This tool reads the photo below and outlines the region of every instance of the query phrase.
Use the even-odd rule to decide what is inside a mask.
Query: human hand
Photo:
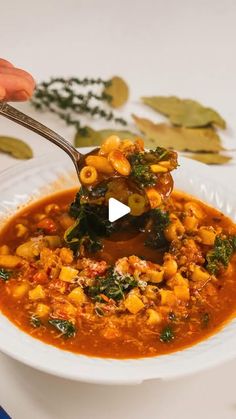
[[[23,70],[15,67],[9,62],[5,60],[0,58],[0,100],[9,101],[23,101],[27,100],[32,96],[35,86],[35,82],[33,78],[30,74]]]

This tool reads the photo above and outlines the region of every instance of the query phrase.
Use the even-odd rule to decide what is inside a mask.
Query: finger
[[[32,95],[28,95],[30,94],[24,90],[19,90],[21,91],[15,91],[12,93],[6,95],[6,101],[12,101],[16,102],[21,101],[26,101],[30,99]]]
[[[34,83],[33,83],[26,78],[19,76],[18,76],[11,74],[8,75],[0,73],[0,87],[6,90],[5,100],[16,100],[18,101],[25,100],[29,99],[32,95],[34,90]]]
[[[0,66],[0,74],[13,75],[24,77],[30,81],[34,86],[35,88],[35,82],[33,78],[29,73],[24,70],[13,67],[1,67],[1,64]]]
[[[0,100],[4,100],[6,95],[6,91],[4,87],[0,86]]]
[[[8,61],[1,58],[0,59],[0,66],[3,67],[8,67],[11,68],[9,67],[13,68],[13,65],[9,62]]]

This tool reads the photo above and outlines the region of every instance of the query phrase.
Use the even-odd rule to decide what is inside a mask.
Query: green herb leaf
[[[109,102],[113,108],[117,108],[122,106],[127,102],[129,95],[129,89],[127,84],[121,77],[115,76],[110,80],[110,83],[105,87],[104,92],[110,99]]]
[[[34,314],[33,314],[30,319],[30,324],[35,328],[37,328],[41,326],[42,324],[42,323],[39,317]]]
[[[161,332],[160,337],[160,341],[164,343],[167,343],[173,340],[175,336],[174,337],[174,333],[172,329],[169,325],[168,325],[164,327]]]
[[[65,233],[64,238],[67,244],[75,251],[77,251],[82,243],[89,252],[95,252],[101,249],[102,246],[100,242],[101,237],[109,236],[116,226],[116,224],[109,222],[108,217],[108,207],[104,205],[88,204],[81,204],[81,195],[82,194],[78,193],[75,200],[72,204],[70,209],[70,213],[76,220],[75,224],[70,227]]]
[[[147,236],[147,238],[145,242],[145,246],[148,246],[155,249],[160,249],[167,250],[169,244],[165,237],[164,232],[165,228],[169,225],[170,221],[169,213],[160,209],[154,209],[149,212],[149,216],[148,220],[149,224],[149,231],[150,231]]]
[[[4,282],[8,281],[11,277],[12,276],[12,272],[7,270],[3,268],[0,268],[0,280],[4,281]]]
[[[177,167],[177,156],[175,152],[166,149],[162,147],[156,147],[156,149],[148,151],[149,152],[139,153],[137,152],[132,154],[128,157],[131,165],[131,176],[136,183],[137,183],[139,187],[144,188],[148,186],[152,186],[156,185],[159,175],[152,172],[151,167],[152,164],[158,164],[160,161],[167,160],[170,162],[171,166],[170,171]]]
[[[0,152],[8,153],[9,154],[18,159],[29,159],[33,157],[33,153],[32,150],[29,145],[24,142],[21,140],[15,138],[4,136],[0,136]]]
[[[129,131],[123,130],[111,130],[107,129],[101,130],[95,130],[90,127],[85,127],[85,130],[81,130],[77,132],[74,139],[74,143],[75,147],[96,147],[101,145],[102,141],[112,135],[116,135],[120,137],[121,139],[125,139],[128,138],[133,139],[137,138],[137,134],[135,134]]]
[[[69,338],[74,337],[76,333],[76,329],[73,323],[67,320],[57,319],[50,319],[48,322],[60,332],[67,338]]]
[[[99,184],[94,186],[90,192],[90,193],[91,198],[100,199],[98,198],[104,197],[108,189],[108,185],[107,182],[100,182]]]
[[[211,165],[216,165],[225,164],[232,160],[232,157],[225,155],[217,153],[196,153],[192,154],[186,154],[186,157],[190,158],[194,160],[199,161],[206,164]]]
[[[204,127],[213,124],[218,126],[222,128],[226,128],[226,124],[223,118],[214,110],[210,108],[202,106],[199,102],[193,100],[187,99],[180,99],[174,96],[167,97],[163,96],[155,96],[151,97],[143,97],[142,99],[144,103],[159,112],[170,118],[170,120],[173,124],[185,127]]]
[[[131,176],[136,183],[142,188],[144,188],[148,186],[153,186],[156,184],[157,178],[155,174],[151,171],[150,164],[145,160],[144,155],[143,153],[135,153],[130,156],[129,160],[131,165]]]
[[[221,236],[217,236],[215,240],[215,241],[213,249],[208,252],[206,256],[206,262],[207,260],[206,269],[210,272],[208,273],[216,275],[222,267],[226,268],[233,254],[236,250],[236,236],[232,236],[228,238],[222,238]]]
[[[149,148],[154,148],[158,146],[171,149],[174,149],[178,151],[207,152],[216,152],[223,150],[221,143],[220,138],[214,130],[209,128],[202,128],[194,129],[188,128],[172,127],[165,124],[156,124],[149,120],[135,116],[133,116],[136,125],[145,136],[145,145]]]

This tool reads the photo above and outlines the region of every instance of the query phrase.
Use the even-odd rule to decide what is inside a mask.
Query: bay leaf
[[[178,151],[207,152],[216,152],[223,150],[221,143],[220,138],[214,130],[210,128],[198,128],[196,129],[170,126],[164,123],[156,124],[149,120],[144,118],[140,118],[134,115],[133,118],[137,127],[145,136],[145,146],[149,148],[154,148],[158,146],[166,148],[174,149]]]
[[[225,164],[232,160],[232,157],[230,156],[225,155],[217,153],[196,153],[192,154],[186,154],[186,157],[196,160],[209,165],[216,165]]]
[[[98,130],[96,131],[89,127],[86,127],[86,134],[84,135],[79,132],[77,133],[75,137],[74,142],[75,147],[77,147],[100,146],[103,140],[107,138],[112,135],[116,135],[120,137],[122,139],[127,139],[125,138],[133,139],[137,138],[137,134],[131,133],[130,131],[122,130],[114,130],[110,129]]]
[[[203,127],[211,124],[216,125],[222,128],[226,128],[226,123],[224,119],[213,108],[205,107],[198,102],[194,100],[186,99],[181,99],[177,97],[173,96],[154,96],[152,97],[143,97],[142,99],[144,103],[160,113],[170,118],[170,121],[175,125],[187,127]]]
[[[101,137],[97,130],[93,130],[93,129],[89,127],[85,127],[85,130],[78,131],[75,136],[74,141],[75,148],[76,147],[95,147],[100,145],[101,143]],[[84,133],[82,132],[85,131]]]
[[[29,145],[23,141],[18,139],[6,136],[0,136],[0,152],[8,153],[9,154],[18,159],[29,159],[33,157],[33,152]]]
[[[127,84],[121,77],[115,76],[111,79],[109,86],[105,87],[104,92],[106,94],[110,96],[111,96],[111,101],[109,102],[110,104],[113,108],[117,108],[122,106],[127,102],[129,95],[129,89]]]

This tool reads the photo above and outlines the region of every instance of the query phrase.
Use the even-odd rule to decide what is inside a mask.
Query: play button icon
[[[108,204],[108,217],[110,222],[113,222],[128,214],[131,211],[129,207],[114,198],[110,198]]]

